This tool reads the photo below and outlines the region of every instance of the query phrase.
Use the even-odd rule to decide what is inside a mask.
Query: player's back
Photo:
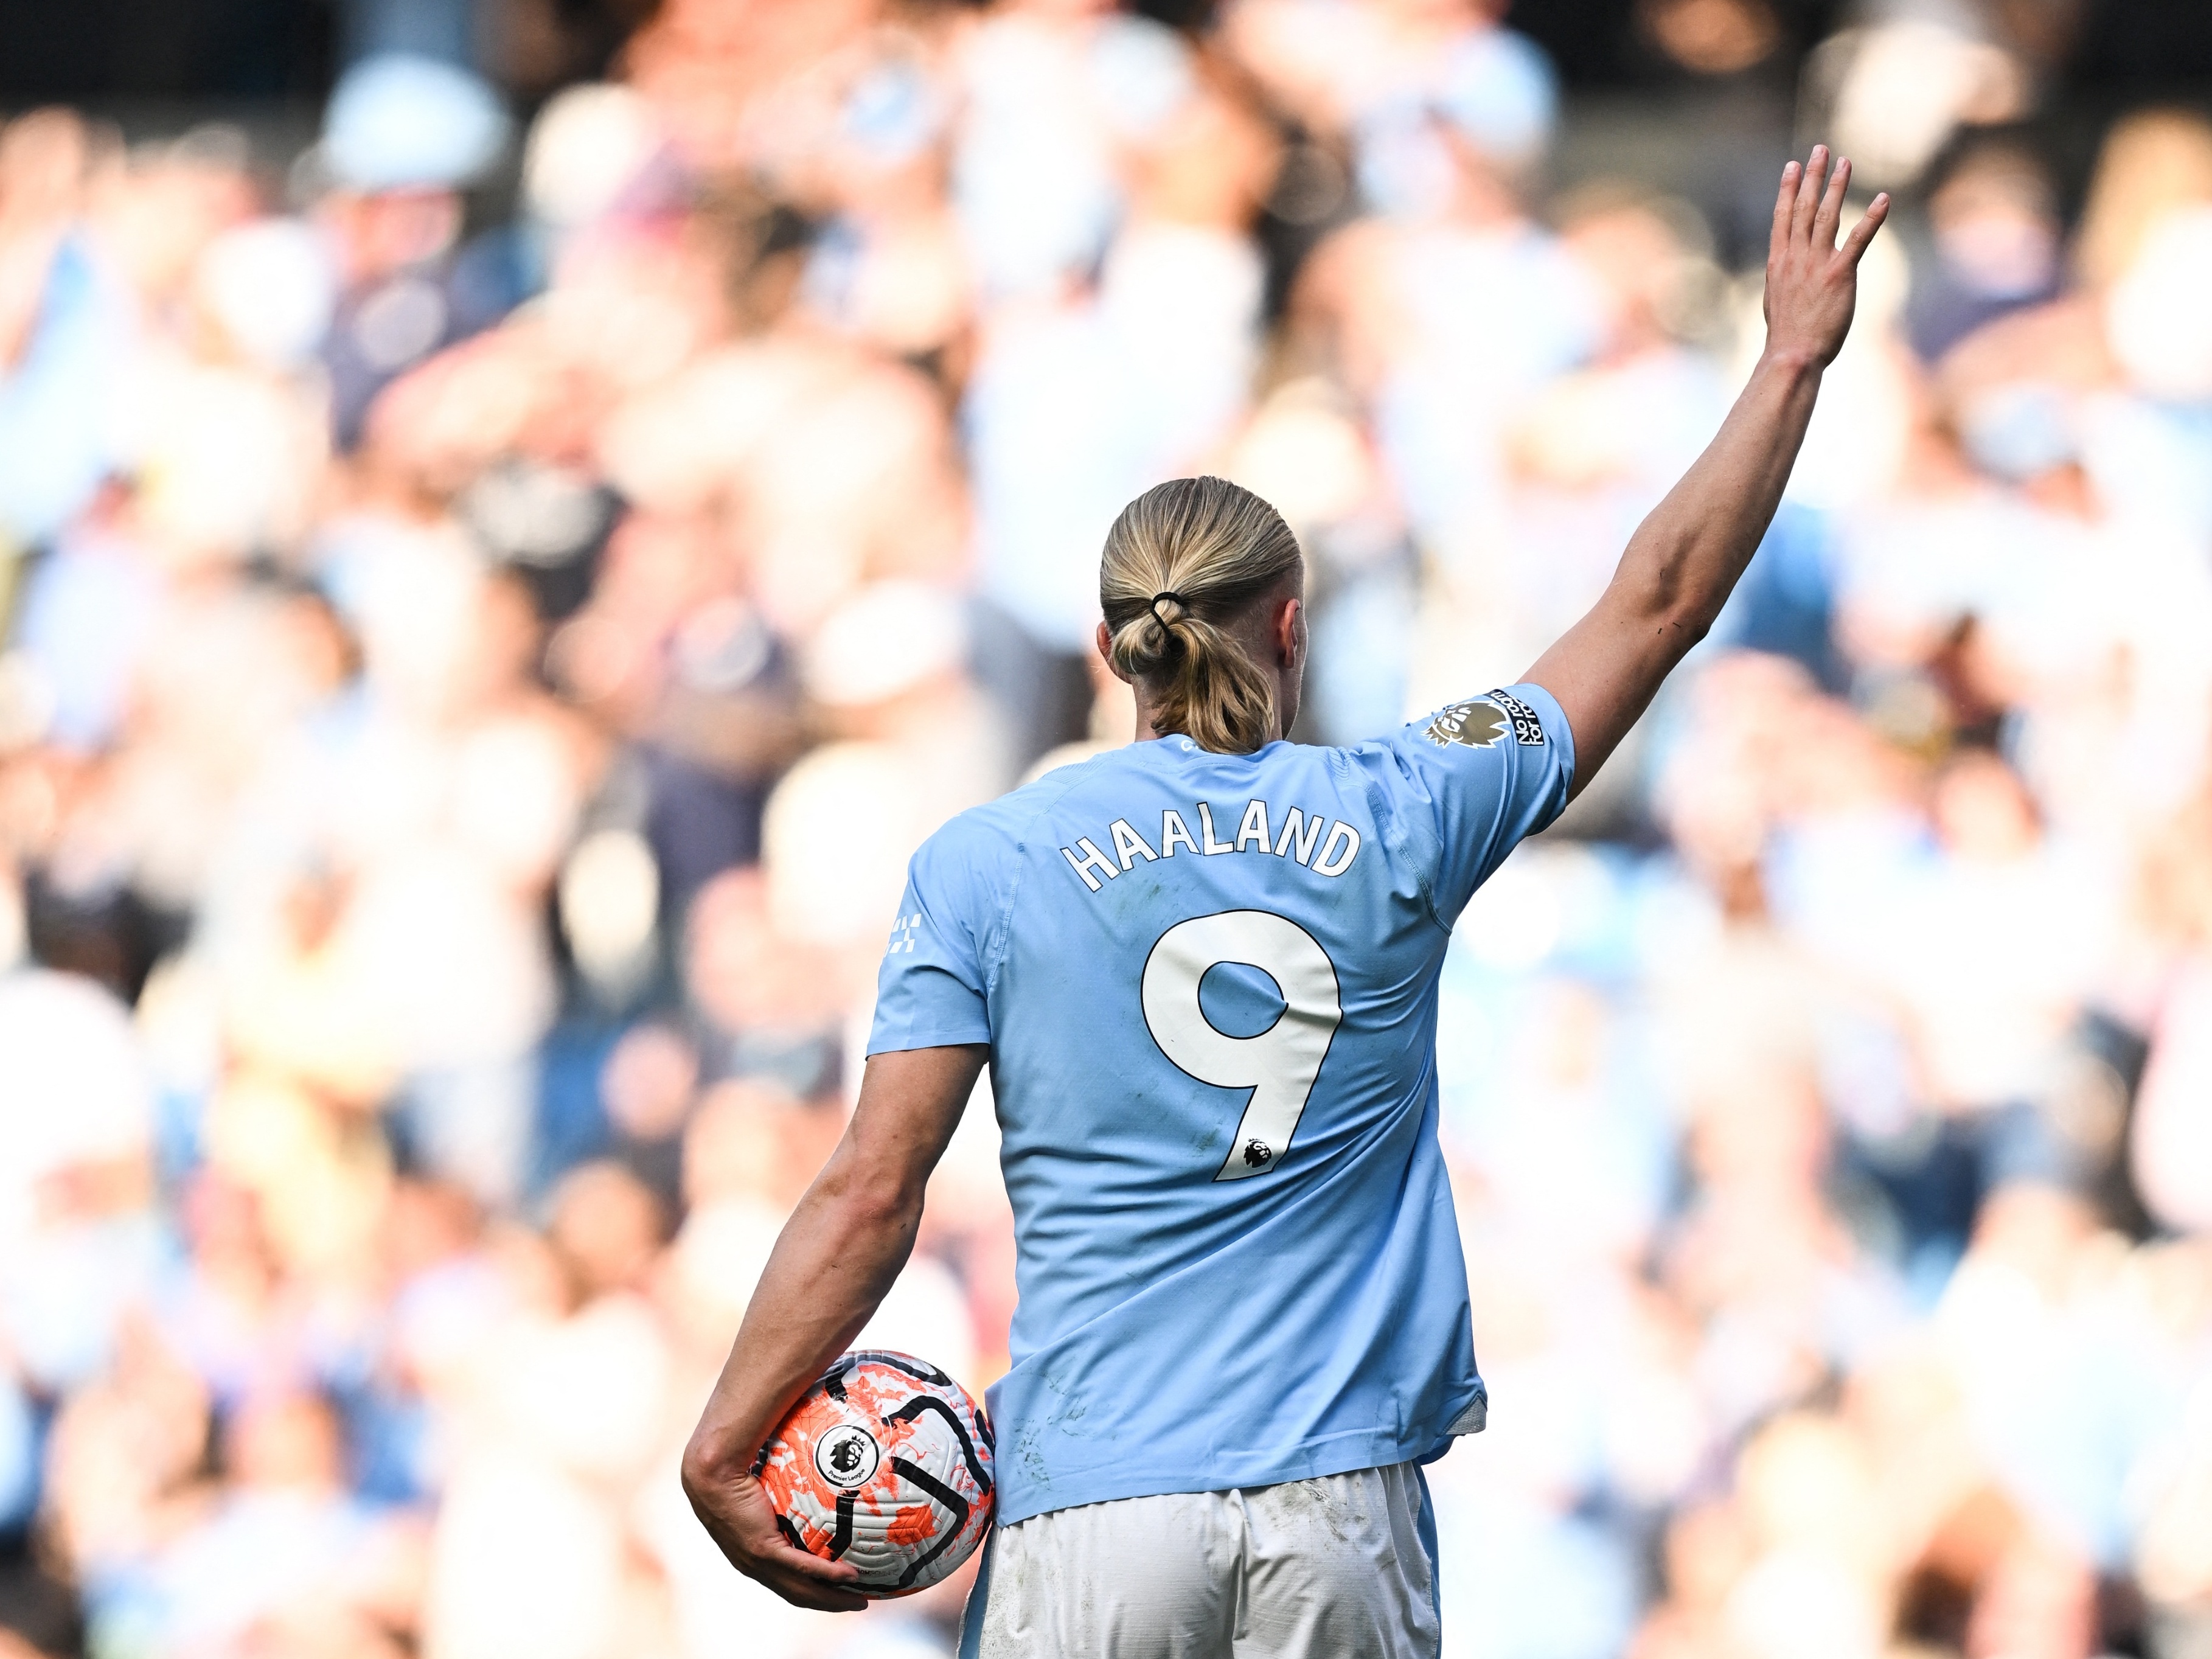
[[[1020,1255],[1012,1371],[992,1392],[1005,1443],[1001,1519],[1112,1498],[1269,1484],[1421,1457],[1479,1419],[1481,1395],[1468,1329],[1464,1270],[1434,1124],[1434,994],[1450,923],[1477,880],[1565,795],[1564,725],[1540,691],[1465,703],[1388,739],[1346,750],[1274,743],[1252,755],[1214,754],[1179,736],[1138,744],[1057,773],[950,824],[923,849],[890,949],[872,1049],[988,1040]]]

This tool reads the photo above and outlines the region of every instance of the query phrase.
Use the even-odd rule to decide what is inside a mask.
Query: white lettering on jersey
[[[1328,877],[1340,876],[1348,867],[1358,852],[1361,843],[1358,831],[1347,823],[1338,821],[1331,829],[1320,856],[1311,866],[1315,873]],[[1340,844],[1344,847],[1340,857],[1335,852]]]
[[[1115,819],[1110,827],[1111,836],[1121,871],[1131,869],[1133,856],[1140,856],[1148,861],[1156,860],[1158,856],[1138,832],[1124,819]]]
[[[1261,852],[1268,851],[1269,838],[1267,804],[1261,799],[1255,799],[1249,801],[1240,823],[1234,849],[1240,853],[1245,850],[1248,841],[1255,841]]]
[[[1231,844],[1217,841],[1209,804],[1200,802],[1196,808],[1200,817],[1204,843],[1203,851],[1206,855],[1215,855],[1231,853],[1234,849]]]
[[[1291,807],[1285,816],[1282,832],[1273,850],[1276,856],[1285,856],[1295,845],[1295,859],[1297,863],[1310,866],[1317,840],[1328,820],[1319,816],[1309,819],[1297,807]]]
[[[1078,837],[1073,845],[1058,849],[1090,892],[1101,891],[1104,882],[1132,869],[1136,860],[1155,861],[1175,857],[1177,844],[1200,855],[1254,854],[1286,858],[1324,878],[1340,878],[1352,865],[1364,845],[1360,832],[1349,823],[1291,807],[1281,815],[1281,829],[1270,845],[1272,811],[1266,800],[1253,797],[1242,811],[1233,841],[1223,842],[1217,834],[1210,802],[1196,803],[1194,809],[1201,830],[1195,837],[1184,814],[1173,807],[1163,811],[1158,852],[1125,817],[1113,820],[1106,832],[1114,851],[1109,856],[1092,837]]]
[[[1100,890],[1102,884],[1101,877],[1110,879],[1121,872],[1090,838],[1083,837],[1076,842],[1085,856],[1079,858],[1073,849],[1064,848],[1059,849],[1092,893]],[[1099,875],[1090,873],[1095,868]]]

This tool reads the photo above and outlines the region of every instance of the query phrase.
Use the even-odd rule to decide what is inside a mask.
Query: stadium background
[[[0,7],[0,1654],[471,1659],[917,1659],[946,1653],[961,1589],[842,1620],[795,1613],[726,1571],[683,1507],[673,1460],[779,1222],[838,1132],[903,858],[936,822],[1129,718],[1082,658],[1097,544],[1114,509],[1162,476],[1218,470],[1276,500],[1310,554],[1316,659],[1302,737],[1345,740],[1514,676],[1596,592],[1629,530],[1711,429],[1758,341],[1756,267],[1773,179],[1790,145],[1828,137],[1901,200],[1778,525],[1729,615],[1589,796],[1477,896],[1449,961],[1438,1063],[1494,1425],[1435,1468],[1449,1654],[1495,1659],[2206,1658],[2212,1641],[2212,15],[2179,0],[1550,0],[1494,21],[1470,0],[1231,0],[1141,8],[878,0],[6,0]],[[984,1383],[1005,1364],[1012,1237],[980,1110],[937,1178],[919,1254],[871,1334]]]

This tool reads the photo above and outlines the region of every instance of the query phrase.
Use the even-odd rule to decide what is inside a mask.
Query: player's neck
[[[1135,701],[1135,730],[1133,740],[1139,743],[1165,737],[1183,735],[1177,728],[1159,726],[1156,722],[1154,704],[1146,696],[1141,687],[1137,687]],[[1283,736],[1278,714],[1271,716],[1262,745],[1279,740]]]

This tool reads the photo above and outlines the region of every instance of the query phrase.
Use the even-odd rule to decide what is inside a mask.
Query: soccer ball
[[[993,1437],[988,1417],[959,1384],[925,1362],[889,1350],[845,1353],[799,1400],[763,1447],[755,1469],[776,1513],[778,1527],[793,1546],[831,1560],[848,1560],[861,1571],[859,1594],[877,1599],[911,1595],[946,1577],[972,1553],[988,1532],[994,1508]]]

